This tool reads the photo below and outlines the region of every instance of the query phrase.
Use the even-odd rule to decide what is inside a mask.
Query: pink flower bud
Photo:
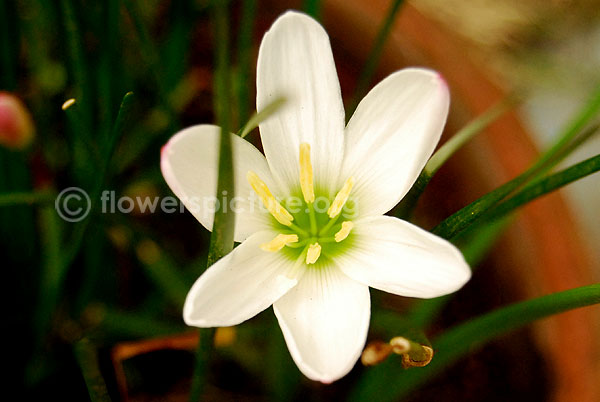
[[[25,105],[22,101],[12,94],[7,92],[0,92],[0,145],[4,146],[11,149],[23,149],[29,145],[32,141],[34,136],[34,128],[31,116]]]

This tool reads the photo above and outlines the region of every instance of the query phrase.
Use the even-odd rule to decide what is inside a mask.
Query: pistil
[[[304,213],[309,216],[296,216],[297,220],[293,222],[294,218],[275,198],[266,185],[254,172],[250,171],[246,174],[248,181],[267,209],[276,220],[287,228],[278,228],[282,233],[277,234],[271,241],[260,245],[260,248],[268,252],[277,252],[287,247],[298,250],[291,252],[308,265],[315,264],[322,255],[329,259],[338,247],[336,244],[347,239],[353,227],[353,222],[344,220],[341,225],[337,224],[343,209],[348,200],[354,184],[354,177],[349,177],[338,192],[327,211],[328,222],[322,211],[318,211],[315,207],[315,193],[310,143],[301,143],[299,150],[299,175],[300,187],[306,208]],[[326,249],[321,249],[323,244]]]

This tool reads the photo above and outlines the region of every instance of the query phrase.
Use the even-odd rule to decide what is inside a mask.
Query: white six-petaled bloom
[[[359,357],[366,340],[370,317],[369,287],[408,297],[431,298],[456,291],[470,279],[470,271],[460,252],[448,242],[405,221],[384,215],[400,201],[413,184],[439,140],[448,113],[449,93],[443,80],[437,73],[423,69],[405,69],[392,74],[372,89],[362,101],[346,127],[340,89],[327,33],[309,16],[290,11],[278,19],[264,37],[259,52],[257,71],[257,107],[259,111],[281,95],[287,99],[286,105],[259,126],[265,157],[247,141],[232,134],[236,204],[235,241],[243,243],[209,268],[194,284],[186,299],[183,315],[186,324],[199,327],[232,326],[247,320],[272,305],[293,360],[307,377],[327,383],[340,378],[350,371]],[[161,168],[168,185],[201,223],[211,231],[214,210],[200,206],[196,200],[215,197],[218,171],[219,128],[211,125],[198,125],[177,133],[162,150]],[[316,208],[318,199],[327,201],[328,208]],[[295,211],[290,200],[296,200]]]

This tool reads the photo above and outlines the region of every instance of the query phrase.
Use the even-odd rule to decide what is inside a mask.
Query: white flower
[[[291,355],[302,372],[311,379],[329,383],[347,374],[357,361],[366,340],[370,316],[370,287],[408,297],[431,298],[457,291],[470,277],[470,271],[460,252],[448,242],[407,222],[383,215],[396,205],[409,190],[432,153],[440,137],[448,113],[449,93],[443,79],[433,71],[412,68],[396,72],[377,85],[362,101],[346,127],[340,88],[327,34],[319,24],[308,16],[289,11],[278,19],[264,37],[259,52],[257,71],[257,110],[261,109],[280,96],[287,97],[286,105],[259,126],[266,158],[250,143],[232,134],[235,182],[235,240],[242,244],[209,268],[194,284],[186,299],[183,315],[186,324],[198,327],[233,326],[247,320],[272,305]],[[219,128],[211,125],[198,125],[177,133],[162,150],[161,171],[172,190],[207,229],[212,230],[214,211],[197,201],[215,198],[218,164]],[[316,205],[323,200],[327,207]]]

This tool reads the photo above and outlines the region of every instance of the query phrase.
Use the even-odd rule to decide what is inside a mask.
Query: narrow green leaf
[[[304,380],[303,376],[294,363],[287,349],[282,333],[274,316],[268,321],[268,327],[264,329],[264,336],[267,340],[266,349],[264,356],[264,380],[268,390],[269,401],[279,402],[292,401],[297,390],[300,385]]]
[[[183,1],[171,2],[169,13],[169,17],[170,29],[168,38],[164,44],[164,48],[162,54],[162,62],[164,66],[165,73],[161,77],[165,82],[168,88],[175,88],[184,76],[186,68],[189,66],[190,46],[190,42],[193,36],[192,32],[196,19],[191,2]]]
[[[71,98],[61,105],[67,119],[67,133],[71,151],[72,165],[72,170],[77,184],[87,186],[95,175],[96,169],[99,169],[100,158],[89,137],[90,133],[84,134],[87,129],[84,120],[83,113],[81,112],[80,103],[77,99]]]
[[[242,5],[241,18],[238,39],[238,48],[237,57],[238,65],[237,92],[238,98],[237,102],[238,106],[238,121],[243,122],[247,121],[249,117],[250,104],[251,98],[248,90],[250,81],[252,83],[252,40],[256,10],[256,0],[243,0]]]
[[[54,202],[56,195],[54,192],[48,191],[35,191],[33,192],[18,192],[4,193],[0,194],[0,207],[12,206],[17,205],[24,205],[51,204]]]
[[[478,199],[447,218],[433,229],[432,233],[447,239],[451,239],[457,235],[478,219],[491,208],[538,173],[538,170],[530,169],[517,177]]]
[[[163,70],[160,61],[159,52],[153,42],[138,9],[138,2],[130,0],[124,0],[124,4],[133,23],[140,45],[142,55],[149,67],[159,94],[159,98],[160,106],[168,116],[169,131],[172,132],[176,131],[177,122],[176,121],[177,117],[169,101],[169,88],[167,88],[162,78]]]
[[[81,41],[83,37],[79,28],[72,2],[69,0],[62,0],[61,5],[67,37],[67,48],[71,69],[74,75],[75,93],[75,97],[82,106],[81,120],[82,124],[82,129],[78,134],[89,140],[93,137],[92,128],[92,111],[93,105],[91,101],[91,88],[89,80],[91,78],[82,44]]]
[[[88,214],[86,218],[81,221],[76,223],[70,240],[65,250],[62,263],[65,267],[69,267],[79,252],[88,226],[92,215],[97,206],[100,195],[109,173],[113,153],[117,142],[124,130],[133,102],[133,92],[128,92],[124,96],[109,138],[107,140],[106,146],[103,153],[103,164],[97,176],[97,180],[94,187],[91,192],[90,196],[92,213]]]
[[[206,385],[207,379],[207,375],[211,358],[214,337],[216,330],[215,328],[206,328],[198,331],[199,333],[199,340],[195,355],[195,362],[189,400],[191,402],[198,402],[202,397],[202,393]]]
[[[233,163],[231,145],[231,137],[229,133],[231,112],[230,107],[229,43],[228,19],[227,10],[223,4],[217,3],[214,8],[215,13],[216,47],[215,98],[215,108],[217,112],[218,123],[221,128],[221,133],[219,155],[219,168],[217,190],[217,195],[225,194],[227,200],[232,199],[234,195]],[[220,208],[215,213],[213,229],[210,242],[207,267],[211,265],[233,249],[234,216],[230,209]]]
[[[591,97],[575,116],[563,129],[558,141],[546,152],[545,152],[537,163],[538,164],[542,165],[559,155],[563,158],[567,156],[562,151],[568,146],[571,141],[583,131],[590,121],[600,113],[600,86],[595,89],[595,90]]]
[[[100,371],[99,363],[96,349],[86,337],[75,344],[74,349],[75,355],[81,369],[86,385],[91,402],[109,402],[111,401],[105,381]]]
[[[495,105],[473,120],[460,130],[442,146],[435,152],[424,168],[424,173],[431,178],[447,160],[458,150],[477,134],[483,131],[492,123],[506,112],[515,106],[518,98],[510,96]]]
[[[234,197],[234,187],[233,164],[230,128],[230,102],[229,41],[229,26],[227,5],[218,1],[213,7],[216,38],[215,107],[221,130],[219,156],[219,167],[217,189],[217,194],[226,197],[227,202]],[[207,268],[233,249],[234,216],[230,208],[220,208],[215,212],[213,228],[211,236],[207,261]],[[214,334],[214,329],[200,330],[200,338],[196,352],[196,359],[189,398],[190,402],[197,402],[200,398],[206,385],[207,369],[209,364]]]
[[[512,197],[503,202],[493,209],[483,217],[486,221],[496,219],[503,216],[528,203],[544,195],[582,178],[599,171],[600,169],[600,154],[590,158],[535,182],[525,187]]]
[[[270,103],[258,113],[254,113],[252,116],[238,134],[243,138],[247,136],[254,129],[259,126],[259,124],[267,119],[275,113],[285,104],[286,100],[284,97],[279,97],[274,100]]]
[[[543,318],[577,308],[600,303],[600,284],[594,284],[548,295],[507,306],[459,325],[447,331],[432,342],[436,353],[431,363],[427,366],[419,369],[401,370],[399,362],[391,360],[371,369],[363,377],[353,391],[349,401],[360,401],[367,400],[375,402],[390,402],[402,399],[463,356],[475,350],[491,340]],[[372,392],[383,388],[386,392]]]
[[[498,239],[512,220],[509,218],[504,218],[493,220],[487,220],[471,227],[460,235],[459,238],[453,240],[458,245],[465,259],[471,268],[475,269],[496,243]],[[407,317],[411,324],[420,328],[427,328],[434,320],[451,299],[453,295],[447,295],[435,298],[420,300],[415,305],[410,311]]]
[[[120,1],[116,0],[108,0],[103,5],[103,21],[101,27],[104,31],[99,35],[101,39],[101,48],[102,56],[99,61],[97,76],[98,96],[100,113],[99,123],[103,142],[109,137],[111,126],[114,119],[114,106],[117,101],[118,88],[120,88],[121,75],[119,72],[119,38],[121,37],[120,30]]]
[[[36,339],[35,348],[39,349],[43,342],[50,320],[58,302],[62,284],[66,276],[65,267],[61,262],[61,243],[63,238],[61,222],[53,206],[48,206],[40,209],[39,214],[39,227],[42,251],[41,256],[42,259],[39,286],[35,319]]]
[[[531,180],[536,178],[553,168],[571,152],[586,139],[590,137],[589,130],[584,130],[589,123],[600,111],[600,87],[589,101],[566,127],[555,144],[542,154],[538,160],[528,169],[517,177],[478,199],[447,218],[431,231],[442,237],[449,239],[455,236],[474,222],[490,209],[516,190]]]
[[[69,268],[78,254],[91,218],[89,213],[85,219],[76,223],[69,239],[64,245],[59,245],[62,236],[59,219],[53,206],[41,210],[40,217],[44,261],[40,288],[41,294],[39,300],[37,326],[38,337],[42,339],[46,334],[50,320],[59,301],[61,293]],[[131,105],[132,93],[127,93],[124,98],[116,121],[113,130],[113,143],[122,131],[125,119]],[[105,166],[99,176],[97,185],[90,198],[92,203],[91,211],[93,211],[99,196],[111,158],[110,149],[107,149]]]
[[[102,172],[107,175],[112,157],[117,143],[123,134],[126,125],[131,116],[131,109],[133,105],[134,95],[131,91],[125,94],[123,98],[114,124],[112,127],[108,140],[104,149],[104,157],[105,165]]]
[[[375,39],[374,44],[369,54],[364,67],[358,79],[354,95],[350,104],[349,112],[347,118],[351,116],[362,98],[366,93],[382,54],[385,43],[388,37],[396,17],[403,3],[403,0],[394,0],[390,7],[385,19]]]
[[[493,106],[482,114],[474,119],[461,129],[437,150],[430,159],[412,187],[409,192],[403,199],[396,210],[396,216],[405,219],[410,218],[418,200],[434,175],[449,158],[477,134],[482,132],[492,123],[498,118],[513,107],[518,99],[514,96],[510,96]]]

